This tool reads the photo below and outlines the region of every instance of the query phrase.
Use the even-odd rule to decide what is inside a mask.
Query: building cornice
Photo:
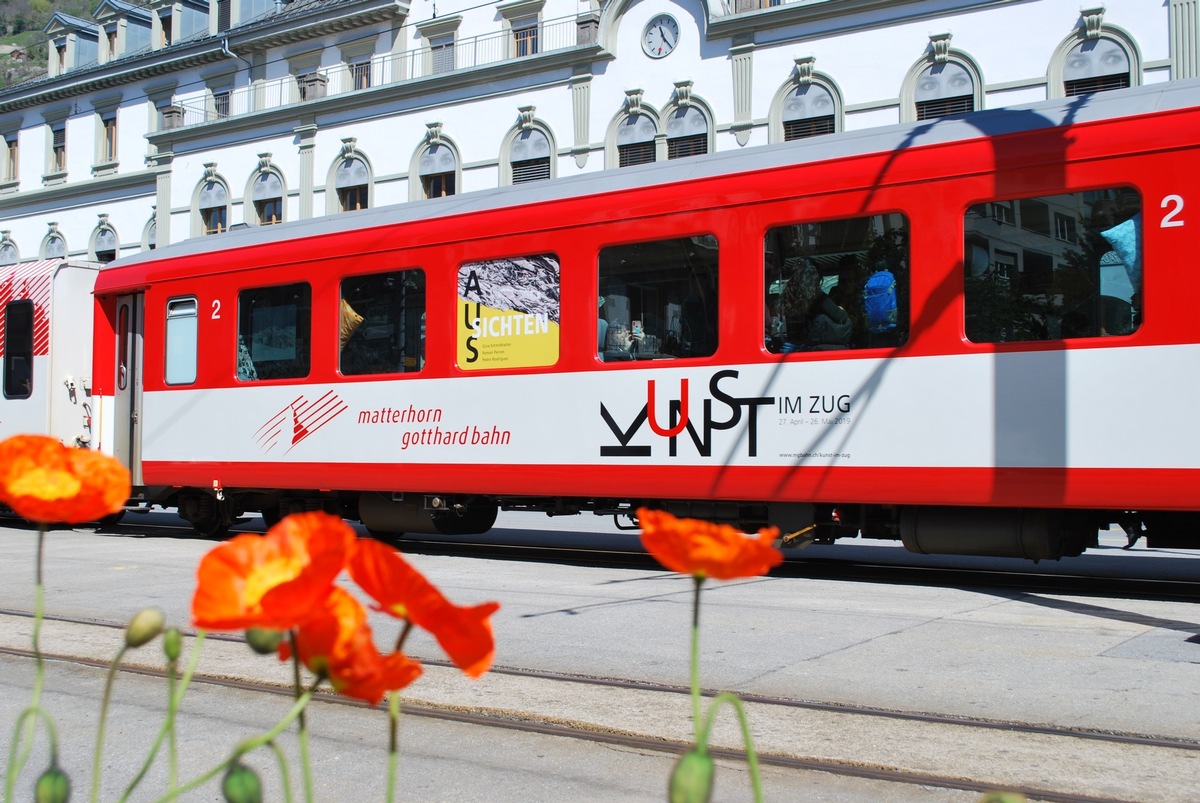
[[[147,140],[156,148],[171,150],[178,144],[194,140],[208,140],[218,129],[222,134],[262,129],[274,126],[291,130],[299,117],[311,121],[322,115],[342,113],[419,97],[426,97],[457,89],[481,86],[481,76],[486,76],[486,83],[493,84],[503,80],[561,69],[567,71],[561,82],[565,87],[569,82],[571,70],[578,65],[589,66],[598,61],[612,60],[614,56],[597,44],[587,44],[528,57],[410,80],[259,111],[205,124],[153,132],[146,135]]]
[[[22,191],[9,195],[0,195],[0,217],[6,213],[26,213],[40,206],[60,208],[72,200],[79,199],[98,205],[97,198],[115,192],[127,192],[132,189],[144,188],[147,195],[153,195],[156,187],[156,178],[161,169],[148,169],[125,173],[118,173],[102,177],[93,177],[85,181],[70,182],[50,187]]]
[[[955,0],[934,4],[913,1],[901,2],[894,0],[809,0],[809,2],[794,2],[772,7],[716,16],[710,14],[706,31],[706,39],[713,40],[737,36],[752,36],[767,29],[785,30],[790,26],[827,22],[831,20],[845,19],[844,25],[834,27],[822,26],[822,33],[827,35],[835,30],[868,27],[875,27],[870,18],[859,15],[874,13],[880,18],[877,25],[893,25],[898,21],[914,21],[931,18],[941,18],[955,11],[1016,4],[1025,0]]]
[[[241,54],[260,52],[272,48],[301,42],[407,16],[410,8],[409,0],[360,0],[356,2],[343,2],[333,4],[322,11],[301,19],[286,14],[227,32],[229,50]]]
[[[409,8],[408,0],[358,0],[332,4],[320,11],[304,16],[288,14],[232,29],[221,34],[180,43],[161,50],[146,51],[103,64],[98,64],[70,71],[58,76],[39,79],[0,92],[0,114],[6,113],[85,95],[100,89],[139,83],[148,79],[229,59],[235,53],[251,53],[272,47],[311,39],[405,16]]]
[[[178,49],[173,48],[144,56],[124,59],[102,65],[72,71],[56,77],[41,80],[29,85],[19,86],[0,94],[0,114],[64,100],[108,88],[135,83],[228,58],[218,39],[207,39]]]

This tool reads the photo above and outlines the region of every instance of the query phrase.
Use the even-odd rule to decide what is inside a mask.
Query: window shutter
[[[973,96],[967,95],[952,98],[948,98],[918,102],[916,106],[917,120],[925,120],[950,115],[967,113],[973,111]]]
[[[1065,96],[1070,97],[1092,93],[1126,88],[1130,86],[1128,73],[1110,75],[1064,82]]]
[[[834,122],[834,117],[830,115],[825,117],[785,120],[783,124],[785,142],[819,135],[834,133],[835,129]]]
[[[707,153],[707,134],[697,134],[693,135],[674,138],[668,141],[668,159],[675,159],[701,155]]]
[[[535,159],[512,163],[512,180],[514,184],[524,183],[542,180],[550,178],[550,161],[548,157],[541,159]]]
[[[619,167],[623,167],[654,162],[656,149],[654,141],[648,141],[618,146]]]

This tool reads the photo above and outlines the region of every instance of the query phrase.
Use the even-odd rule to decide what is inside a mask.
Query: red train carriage
[[[1195,423],[1196,359],[1194,178],[1200,174],[1200,83],[1180,82],[696,158],[200,238],[109,265],[97,278],[94,386],[103,414],[100,447],[125,457],[146,502],[178,506],[200,531],[217,532],[248,508],[272,517],[319,507],[361,520],[375,533],[485,531],[500,508],[627,514],[639,503],[750,526],[771,523],[827,539],[848,535],[901,539],[912,550],[1054,558],[1084,550],[1110,522],[1148,533],[1152,544],[1198,545],[1188,529],[1200,507],[1200,430]]]

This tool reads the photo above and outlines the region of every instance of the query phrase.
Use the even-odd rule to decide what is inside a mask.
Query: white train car
[[[0,266],[0,419],[0,439],[23,433],[46,434],[67,443],[86,447],[92,443],[93,405],[91,394],[93,327],[93,307],[92,292],[100,264],[55,258]]]

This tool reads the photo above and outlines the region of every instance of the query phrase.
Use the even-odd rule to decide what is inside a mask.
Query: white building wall
[[[193,197],[209,162],[229,186],[231,225],[254,219],[245,192],[264,152],[285,177],[285,219],[298,220],[304,205],[299,126],[313,125],[311,213],[326,214],[329,177],[347,137],[373,168],[373,206],[409,201],[412,163],[433,121],[461,155],[460,193],[495,187],[501,179],[505,136],[519,123],[519,108],[534,106],[536,120],[550,131],[555,145],[554,174],[560,178],[605,168],[605,132],[623,111],[627,90],[642,89],[644,104],[661,113],[670,107],[677,82],[690,80],[693,99],[713,112],[714,148],[725,151],[744,147],[729,129],[735,121],[734,33],[708,36],[709,27],[753,16],[754,25],[736,34],[737,44],[753,40],[748,147],[767,143],[772,101],[793,76],[797,57],[815,57],[815,69],[832,81],[845,99],[845,131],[899,122],[904,77],[928,52],[931,35],[952,33],[951,47],[979,65],[985,85],[985,109],[1045,99],[1047,73],[1054,51],[1081,24],[1079,0],[968,4],[963,0],[889,4],[880,10],[801,22],[786,8],[740,15],[698,0],[613,0],[602,15],[599,35],[611,50],[590,61],[522,72],[509,62],[473,72],[467,85],[452,77],[421,79],[421,92],[398,93],[371,87],[356,107],[320,101],[285,106],[294,116],[279,116],[277,90],[289,81],[296,60],[308,59],[341,81],[344,53],[412,56],[426,46],[417,26],[431,19],[432,6],[415,3],[408,19],[279,46],[96,92],[64,99],[49,93],[42,105],[6,109],[6,92],[0,92],[0,129],[20,125],[20,185],[16,195],[0,195],[0,228],[10,230],[23,259],[35,258],[50,221],[57,222],[72,255],[84,254],[100,214],[107,214],[125,253],[141,247],[142,232],[156,204],[156,178],[146,159],[156,148],[145,137],[159,114],[145,93],[175,83],[169,102],[201,111],[209,102],[209,84],[248,93],[252,62],[271,101],[260,125],[246,123],[250,115],[199,125],[194,117],[170,142],[168,207],[172,240],[192,236]],[[1103,24],[1119,28],[1136,44],[1144,69],[1139,79],[1146,84],[1170,78],[1169,5],[1158,0],[1107,0]],[[118,95],[119,182],[114,190],[93,177],[99,127],[93,104],[110,103]],[[440,20],[462,15],[456,33],[464,54],[472,38],[499,34],[504,19],[495,6],[443,0],[437,9]],[[44,114],[67,108],[68,173],[66,186],[43,187],[47,159]],[[681,26],[679,49],[663,59],[649,59],[641,50],[645,23],[659,13],[670,13]],[[586,158],[581,166],[572,151],[576,144],[571,69],[591,72]],[[572,0],[547,0],[540,13],[543,22],[571,16],[589,8]],[[376,80],[400,62],[376,65]]]

